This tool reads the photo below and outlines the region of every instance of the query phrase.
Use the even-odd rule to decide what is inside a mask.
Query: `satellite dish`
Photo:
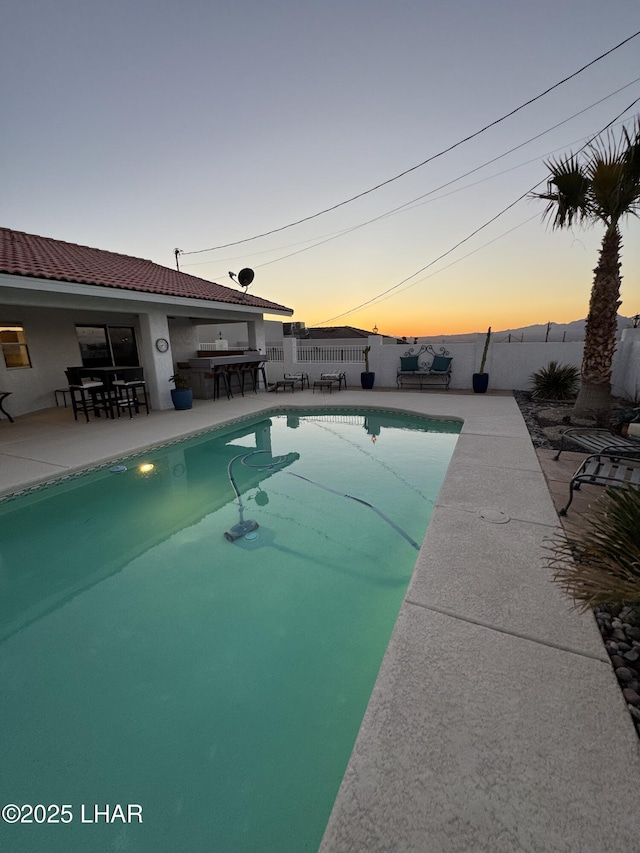
[[[238,282],[242,287],[247,288],[252,282],[254,278],[254,271],[249,268],[244,268],[237,274]]]

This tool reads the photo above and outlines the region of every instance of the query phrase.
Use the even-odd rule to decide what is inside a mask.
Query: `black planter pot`
[[[472,381],[473,391],[476,393],[484,393],[487,391],[489,380],[489,373],[474,373],[472,376]]]
[[[183,389],[175,389],[171,389],[171,395],[175,410],[182,410],[191,409],[193,404],[193,392],[191,388]]]
[[[362,389],[372,389],[374,385],[375,377],[375,372],[361,372],[361,385]]]

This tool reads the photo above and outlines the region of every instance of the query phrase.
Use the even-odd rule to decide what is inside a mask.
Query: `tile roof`
[[[311,327],[306,329],[301,332],[301,337],[308,339],[341,339],[358,338],[365,339],[377,332],[364,330],[350,326],[339,326],[337,327]],[[399,342],[404,342],[394,336],[382,335],[383,338],[390,338]]]
[[[305,330],[304,337],[327,339],[362,338],[367,338],[375,333],[350,326],[326,327],[312,327]]]
[[[79,283],[109,288],[235,304],[242,306],[292,312],[289,308],[262,298],[240,292],[225,286],[162,266],[150,261],[0,227],[0,273],[33,277],[41,279]]]

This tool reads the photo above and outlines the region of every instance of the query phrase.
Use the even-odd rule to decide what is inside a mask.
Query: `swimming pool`
[[[461,424],[386,413],[338,410],[277,412],[165,447],[99,470],[0,504],[0,554],[1,804],[70,805],[61,823],[2,824],[0,831],[11,851],[135,850],[290,851],[316,850],[338,788],[455,442]],[[135,811],[106,824],[105,804],[142,807],[143,823]]]

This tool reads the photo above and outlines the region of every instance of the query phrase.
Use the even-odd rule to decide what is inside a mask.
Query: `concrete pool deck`
[[[254,394],[228,401],[198,401],[190,412],[167,411],[112,421],[75,422],[70,409],[51,409],[0,422],[0,494],[231,420],[280,407],[366,406],[463,419],[464,423],[320,849],[321,853],[433,851],[439,853],[522,851],[593,851],[637,849],[640,820],[637,811],[637,792],[640,788],[640,745],[593,617],[573,611],[545,568],[545,542],[559,530],[558,519],[535,451],[515,400],[509,396],[427,392],[359,391]]]

